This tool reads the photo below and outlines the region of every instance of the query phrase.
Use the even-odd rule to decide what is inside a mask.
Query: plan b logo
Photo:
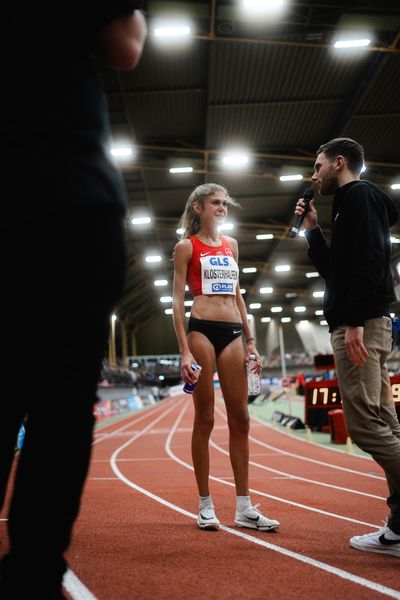
[[[212,292],[215,293],[219,293],[232,294],[233,292],[233,284],[229,283],[213,283],[212,286]]]

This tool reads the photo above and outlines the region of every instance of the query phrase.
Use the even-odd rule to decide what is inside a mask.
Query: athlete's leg
[[[247,382],[245,366],[245,355],[241,338],[237,338],[229,344],[222,350],[217,359],[217,364],[221,388],[227,411],[229,431],[229,452],[235,481],[237,496],[248,496],[249,492],[248,485],[249,444],[248,440],[249,426],[249,417],[247,405]]]
[[[201,374],[193,393],[193,399],[195,412],[192,436],[192,460],[197,484],[200,496],[209,496],[209,440],[214,424],[214,398],[213,375],[215,368],[215,363],[216,359],[214,347],[207,337],[203,334],[196,331],[191,331],[188,335],[188,342],[190,350],[198,363],[202,368]]]

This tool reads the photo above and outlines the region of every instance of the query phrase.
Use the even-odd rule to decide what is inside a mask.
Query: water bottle
[[[189,384],[185,383],[184,388],[183,386],[183,391],[189,394],[192,394],[193,391],[196,386],[197,382],[197,380],[195,383]],[[195,363],[191,365],[192,370],[194,371],[198,371],[200,377],[201,367],[201,366]]]
[[[251,354],[249,357],[249,362],[247,368],[248,390],[248,396],[257,396],[260,392],[260,378],[258,374],[252,370],[257,364],[255,355]]]

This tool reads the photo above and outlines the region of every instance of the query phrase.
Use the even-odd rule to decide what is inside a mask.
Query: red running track
[[[278,533],[264,533],[234,526],[235,496],[232,472],[227,452],[228,436],[224,406],[221,402],[216,404],[216,422],[210,449],[211,471],[211,491],[222,526],[218,532],[201,531],[196,524],[197,494],[190,454],[190,442],[193,413],[190,397],[180,395],[103,428],[95,436],[92,463],[72,544],[68,556],[71,570],[64,579],[66,588],[74,600],[129,600],[139,598],[145,600],[240,600],[312,598],[328,600],[400,598],[399,558],[355,551],[348,544],[348,538],[380,527],[387,514],[385,501],[386,483],[382,471],[372,460],[327,449],[298,439],[252,418],[250,444],[250,484],[253,503],[260,502],[262,512],[282,522]]]

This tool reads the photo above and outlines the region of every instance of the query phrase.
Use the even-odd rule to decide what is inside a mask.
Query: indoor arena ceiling
[[[283,306],[281,317],[314,318],[323,301],[312,293],[323,289],[323,280],[305,276],[315,270],[307,258],[305,238],[288,239],[295,201],[310,184],[316,148],[333,137],[352,137],[364,145],[367,171],[362,175],[392,194],[400,208],[400,192],[390,188],[400,181],[400,10],[398,2],[368,1],[307,2],[287,0],[280,16],[249,16],[249,8],[241,8],[242,0],[163,2],[149,0],[147,17],[149,33],[141,63],[134,72],[101,71],[108,98],[114,146],[132,146],[132,156],[119,161],[125,182],[128,204],[127,235],[129,258],[126,291],[116,310],[131,331],[137,331],[172,305],[160,302],[160,297],[172,295],[172,252],[177,239],[176,229],[187,198],[195,186],[209,181],[223,184],[242,207],[231,211],[229,217],[235,228],[228,233],[239,240],[241,287],[246,290],[246,304],[261,303],[261,309],[249,309],[256,319],[271,316],[271,306]],[[180,25],[190,24],[191,32],[186,42],[170,43],[155,35],[155,29],[165,27],[165,21],[178,21]],[[229,169],[221,163],[224,152],[235,151],[247,152],[249,159],[244,168]],[[331,199],[315,197],[322,229],[329,228]],[[335,40],[371,39],[370,45],[361,49],[334,49]],[[145,227],[131,225],[131,217],[150,216],[153,221]],[[163,257],[158,264],[145,263],[145,255],[154,253]],[[281,175],[303,175],[302,181],[282,182]],[[169,170],[174,167],[192,167],[192,173],[173,174]],[[393,262],[399,262],[400,245],[393,244]],[[276,272],[275,266],[291,264],[290,272]],[[167,279],[166,287],[155,287],[155,279]],[[300,304],[307,308],[301,315],[293,311]],[[254,273],[242,273],[243,267],[256,267]],[[393,235],[400,239],[400,226],[394,226]],[[257,240],[258,234],[270,234],[271,239]],[[273,287],[273,293],[260,293],[260,288]]]

